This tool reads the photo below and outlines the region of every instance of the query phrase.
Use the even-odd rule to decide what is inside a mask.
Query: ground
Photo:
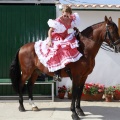
[[[16,100],[0,100],[0,120],[37,120],[72,120],[71,115],[70,106],[72,101],[66,98],[62,100],[62,99],[55,98],[55,102],[53,102],[42,100],[43,101],[38,100],[34,100],[35,104],[37,105],[40,110],[41,111],[35,112],[31,110],[31,106],[29,105],[28,100],[24,100],[24,105],[26,109],[26,112],[19,112],[18,109],[18,101]],[[120,120],[120,101],[108,102],[100,101],[102,102],[94,102],[82,101],[81,104],[82,108],[86,115],[86,117],[82,117],[82,120],[116,120]]]

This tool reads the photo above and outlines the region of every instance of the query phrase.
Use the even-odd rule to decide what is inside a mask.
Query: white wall
[[[109,19],[110,15],[112,17],[114,22],[117,24],[118,24],[118,18],[120,18],[120,14],[119,16],[120,12],[118,11],[72,11],[75,12],[79,13],[81,20],[80,22],[81,24],[79,28],[81,30],[85,29],[87,27],[97,23],[100,22],[104,21],[104,18],[106,15]]]
[[[102,49],[101,48],[96,57],[96,62],[95,67],[93,71],[88,77],[86,81],[87,82],[99,83],[103,84],[107,86],[118,84],[120,84],[120,55],[118,52],[117,54],[115,53],[108,52]],[[81,19],[79,29],[80,31],[90,26],[99,22],[105,21],[104,20],[104,16],[110,17],[111,16],[114,22],[118,25],[118,18],[120,18],[120,12],[118,11],[80,11],[76,10],[78,11],[72,11],[79,13]],[[69,78],[63,78],[63,79],[61,83],[57,83],[58,86],[65,85],[68,87],[69,86],[72,84]],[[57,10],[57,15],[58,17],[61,13],[61,11]]]

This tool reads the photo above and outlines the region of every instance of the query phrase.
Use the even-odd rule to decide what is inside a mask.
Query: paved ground
[[[0,100],[0,120],[72,120],[71,115],[70,107],[71,101],[66,98],[66,99],[61,100],[57,98],[56,97],[55,102],[52,102],[35,100],[35,104],[37,105],[40,110],[41,111],[35,112],[31,110],[31,106],[29,105],[28,100],[26,100],[24,101],[24,105],[26,109],[26,112],[19,112],[18,109],[18,101],[16,100]],[[110,102],[92,102],[82,101],[81,104],[84,111],[86,115],[85,117],[82,117],[82,120],[120,120],[120,101]]]

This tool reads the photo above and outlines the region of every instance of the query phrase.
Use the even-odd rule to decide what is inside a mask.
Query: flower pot
[[[99,93],[101,94],[96,94],[92,95],[88,94],[82,94],[81,100],[90,101],[98,101],[102,100],[103,93]]]
[[[72,99],[72,93],[68,92],[68,99]]]
[[[60,92],[59,91],[58,96],[60,99],[64,99],[65,93],[64,92]]]
[[[112,102],[112,95],[105,95],[105,101],[108,102]]]
[[[114,94],[113,97],[114,100],[120,100],[120,94]]]

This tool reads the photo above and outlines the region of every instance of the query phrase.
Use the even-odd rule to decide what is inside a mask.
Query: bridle
[[[108,28],[110,25],[106,24],[106,31],[104,39],[105,42],[107,38],[108,38],[110,42],[110,46],[115,46],[114,42],[111,36],[110,32]]]
[[[111,34],[109,30],[109,26],[111,25],[106,24],[106,31],[104,39],[105,42],[107,39],[107,37],[110,42],[110,47],[111,47],[116,50],[114,51],[117,52],[116,44],[117,46],[120,42],[120,39],[119,39],[114,42],[114,40],[112,38]],[[109,46],[105,44],[104,44],[100,47],[103,48],[105,50],[113,52],[112,50],[105,46]]]

